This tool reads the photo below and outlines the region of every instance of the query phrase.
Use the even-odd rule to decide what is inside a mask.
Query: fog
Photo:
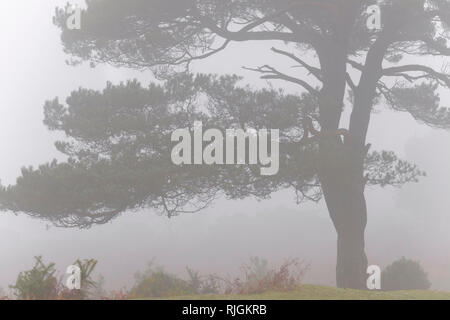
[[[14,282],[19,272],[31,268],[35,255],[43,255],[45,261],[53,261],[61,272],[77,258],[94,258],[99,260],[97,272],[105,277],[107,289],[117,289],[133,285],[133,274],[154,258],[169,271],[185,276],[185,267],[189,266],[204,273],[232,274],[239,271],[239,266],[251,256],[260,256],[277,263],[288,257],[298,257],[310,265],[305,282],[335,286],[336,234],[323,201],[317,205],[309,203],[297,205],[292,191],[280,191],[264,202],[251,199],[239,201],[217,200],[214,205],[196,214],[187,214],[169,219],[151,210],[124,214],[110,223],[85,230],[56,228],[43,221],[9,213],[0,213],[0,286],[5,288]],[[79,87],[102,89],[108,80],[116,84],[134,77],[147,84],[154,79],[150,72],[140,72],[101,65],[93,69],[86,65],[76,67],[68,66],[59,38],[59,31],[52,23],[53,10],[62,1],[46,0],[38,3],[29,1],[4,1],[0,3],[0,37],[2,44],[0,55],[0,152],[0,177],[3,184],[13,184],[23,165],[36,165],[50,161],[54,158],[64,159],[53,146],[59,135],[49,132],[42,122],[44,102],[57,96],[63,98]],[[384,111],[374,114],[368,138],[375,150],[394,150],[402,157],[419,165],[427,174],[419,183],[409,184],[401,188],[369,188],[366,192],[369,220],[366,235],[366,247],[369,263],[383,267],[402,256],[421,261],[435,289],[450,290],[450,196],[450,133],[442,130],[434,130],[415,122],[409,114]],[[268,85],[254,73],[243,70],[242,66],[259,66],[274,58],[268,44],[248,43],[240,46],[232,46],[222,53],[194,66],[194,71],[245,74],[245,81],[257,86]],[[443,96],[443,102],[448,102],[448,96]]]

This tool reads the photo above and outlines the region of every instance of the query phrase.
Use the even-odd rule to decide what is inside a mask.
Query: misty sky
[[[0,286],[5,288],[14,282],[18,272],[31,267],[33,256],[42,254],[45,260],[56,262],[58,269],[62,271],[77,258],[95,258],[99,260],[98,272],[105,276],[108,288],[118,288],[131,285],[135,271],[143,269],[152,258],[172,272],[184,275],[185,265],[206,273],[233,274],[249,256],[261,256],[277,263],[288,257],[297,257],[312,265],[307,277],[307,282],[335,285],[336,235],[323,203],[297,206],[292,191],[276,193],[271,200],[260,202],[251,199],[243,201],[217,201],[214,206],[197,214],[186,215],[169,220],[150,211],[126,214],[107,225],[84,230],[54,228],[42,221],[6,213],[0,214]],[[61,159],[53,144],[59,134],[48,132],[42,122],[44,101],[59,96],[62,100],[79,86],[101,90],[109,80],[115,83],[136,77],[144,83],[154,80],[151,73],[102,66],[92,69],[87,66],[72,67],[66,65],[58,31],[51,22],[55,6],[65,2],[53,0],[0,1],[0,37],[2,44],[0,55],[0,178],[3,184],[13,184],[22,166],[36,165],[50,161],[55,157]],[[433,288],[450,290],[450,133],[431,129],[416,123],[409,115],[390,112],[380,105],[373,117],[368,139],[373,145],[373,150],[394,150],[402,157],[418,164],[429,175],[418,184],[412,184],[400,189],[370,189],[366,192],[369,219],[366,240],[369,263],[383,266],[402,256],[421,261],[433,284]],[[246,43],[232,46],[221,54],[194,66],[195,71],[224,73],[233,72],[246,76],[246,82],[259,86],[269,84],[257,79],[257,75],[242,71],[241,66],[255,67],[279,59],[270,53],[271,44]],[[448,95],[442,97],[444,105],[450,100]],[[273,82],[276,87],[285,84]]]

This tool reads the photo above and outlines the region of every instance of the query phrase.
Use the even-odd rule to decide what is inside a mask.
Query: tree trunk
[[[365,73],[358,87],[355,91],[355,99],[348,134],[344,137],[337,135],[343,109],[343,102],[346,88],[347,62],[348,53],[346,40],[334,44],[326,50],[318,52],[323,74],[323,87],[319,96],[319,103],[321,134],[319,145],[318,172],[322,189],[329,213],[337,233],[337,250],[336,285],[341,288],[366,289],[367,271],[367,258],[365,252],[365,230],[367,222],[367,211],[364,193],[365,186],[364,165],[368,150],[365,143],[370,116],[372,98],[375,92],[378,74]],[[369,57],[369,61],[375,65],[381,61],[375,51]]]
[[[321,165],[320,172],[322,187],[330,215],[337,232],[337,255],[336,278],[337,286],[343,288],[367,289],[367,258],[365,252],[365,240],[364,235],[367,222],[367,210],[364,192],[366,182],[364,175],[364,164],[369,147],[365,145],[377,83],[381,76],[383,57],[388,45],[381,37],[371,49],[366,58],[366,64],[358,86],[354,91],[354,103],[350,121],[349,131],[344,141],[325,142],[321,144]]]
[[[366,282],[367,258],[365,252],[365,242],[364,235],[367,222],[367,211],[364,193],[364,184],[363,167],[366,150],[355,150],[342,142],[335,140],[321,143],[320,168],[320,176],[322,188],[330,216],[337,232],[337,254],[336,277],[337,286],[341,288],[366,289]]]

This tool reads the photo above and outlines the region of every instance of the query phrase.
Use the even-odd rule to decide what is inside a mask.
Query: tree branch
[[[355,91],[357,88],[356,84],[354,83],[349,73],[347,71],[346,76],[346,80],[348,84],[353,91]]]
[[[364,67],[363,65],[357,62],[350,59],[348,59],[347,62],[349,64],[354,68],[360,71],[363,71]]]
[[[273,47],[272,46],[271,50],[276,53],[283,55],[292,59],[297,62],[304,67],[319,80],[322,81],[322,71],[318,68],[312,66],[308,64],[298,57],[293,54],[283,50],[277,49]]]
[[[307,91],[316,96],[318,96],[319,92],[309,84],[305,81],[284,74],[272,67],[267,65],[257,68],[252,68],[242,67],[246,70],[257,72],[263,74],[265,74],[260,78],[263,79],[272,79],[283,80],[291,82],[299,85],[306,89]]]
[[[449,75],[435,71],[435,70],[429,67],[422,65],[410,64],[412,65],[407,65],[387,68],[382,70],[383,76],[402,76],[411,81],[423,78],[432,78],[442,82],[450,88],[450,79]],[[404,73],[406,72],[423,72],[426,74],[421,76],[412,76]]]

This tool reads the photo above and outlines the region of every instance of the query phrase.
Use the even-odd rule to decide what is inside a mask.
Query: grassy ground
[[[179,297],[173,297],[168,300],[450,300],[450,292],[424,291],[406,291],[384,292],[364,291],[345,289],[339,289],[332,287],[309,285],[305,285],[294,291],[286,292],[269,292],[261,294],[251,295],[199,295]]]

